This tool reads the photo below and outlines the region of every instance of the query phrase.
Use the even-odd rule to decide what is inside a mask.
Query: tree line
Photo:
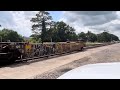
[[[0,30],[0,42],[9,42],[7,41],[14,42],[23,42],[24,40],[23,36],[18,34],[17,32],[13,30],[7,29],[3,28],[5,29]]]
[[[43,42],[41,43],[46,42],[51,42],[49,41],[58,42],[64,42],[68,40],[71,41],[75,41],[79,39],[82,39],[86,41],[95,42],[109,42],[114,40],[117,41],[120,39],[116,36],[117,35],[111,34],[105,31],[99,34],[96,34],[89,31],[86,33],[82,32],[78,34],[76,34],[75,29],[64,22],[63,21],[57,22],[52,21],[52,18],[48,12],[44,11],[39,11],[34,18],[31,19],[31,22],[35,24],[32,25],[32,30],[34,34],[30,36],[32,37],[31,41]]]
[[[37,43],[49,42],[53,41],[51,42],[60,42],[73,41],[77,41],[78,39],[82,39],[86,41],[93,42],[107,42],[114,41],[112,40],[118,41],[119,39],[116,35],[109,33],[106,31],[103,32],[99,34],[96,34],[90,31],[89,31],[86,33],[83,32],[76,34],[75,29],[69,25],[62,21],[60,21],[56,22],[52,20],[52,16],[50,16],[50,14],[48,12],[44,11],[40,11],[36,14],[37,15],[30,20],[33,24],[32,26],[32,30],[33,34],[30,37],[29,41],[34,43],[38,42]],[[12,42],[21,42],[25,41],[23,36],[18,34],[16,31],[7,29],[2,29],[4,30],[0,30],[0,37],[1,41],[5,42],[9,40]]]
[[[97,34],[93,33],[89,31],[86,33],[82,32],[78,34],[78,37],[84,39],[85,41],[96,42],[105,42],[118,41],[119,39],[116,35],[108,33],[109,32],[105,31],[99,34]]]

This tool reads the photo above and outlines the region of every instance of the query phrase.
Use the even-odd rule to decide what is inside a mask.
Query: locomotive
[[[65,42],[49,43],[37,43],[21,42],[0,42],[0,62],[15,62],[17,60],[22,60],[27,59],[25,60],[32,58],[48,57],[52,55],[60,54],[58,55],[65,53],[71,53],[69,52],[84,50],[82,49],[86,46],[84,41],[82,40],[80,40],[76,42]]]

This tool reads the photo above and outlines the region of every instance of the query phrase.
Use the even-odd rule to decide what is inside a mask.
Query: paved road
[[[35,76],[44,75],[44,73],[48,72],[52,70],[54,71],[55,69],[59,69],[59,67],[64,66],[75,61],[80,61],[80,65],[89,63],[105,62],[116,61],[120,61],[120,45],[119,43],[117,44],[101,47],[95,48],[86,50],[86,51],[81,52],[69,55],[59,57],[45,60],[43,61],[34,62],[32,63],[28,62],[20,64],[15,65],[11,65],[4,67],[0,68],[0,79],[19,79],[34,78]],[[87,59],[83,59],[85,58],[87,57]],[[77,67],[79,66],[78,64]],[[39,76],[38,78],[40,78]]]

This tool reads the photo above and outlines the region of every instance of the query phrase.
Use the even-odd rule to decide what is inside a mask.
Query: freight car
[[[82,41],[72,42],[66,42],[50,43],[46,43],[42,44],[40,43],[36,43],[20,42],[1,42],[0,45],[0,62],[15,62],[17,60],[25,60],[25,59],[27,60],[31,58],[49,57],[51,55],[60,54],[67,53],[75,51],[78,51],[83,49],[84,46],[85,48],[85,42],[81,40]]]

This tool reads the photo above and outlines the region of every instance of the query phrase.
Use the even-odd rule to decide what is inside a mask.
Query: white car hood
[[[85,65],[69,71],[68,72],[64,74],[57,78],[60,79],[120,79],[120,62],[115,62],[117,63],[105,63],[91,64]]]

